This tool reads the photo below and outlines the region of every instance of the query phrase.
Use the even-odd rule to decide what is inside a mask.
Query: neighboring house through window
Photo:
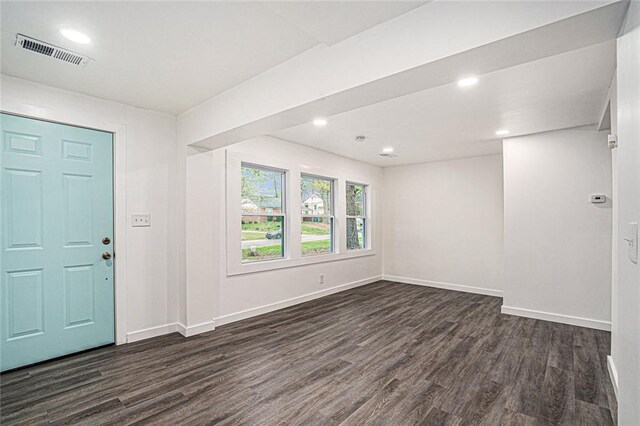
[[[301,177],[301,198],[302,202],[301,211],[301,239],[302,255],[326,254],[334,252],[334,243],[333,239],[334,233],[333,191],[334,181],[331,179],[302,174]]]

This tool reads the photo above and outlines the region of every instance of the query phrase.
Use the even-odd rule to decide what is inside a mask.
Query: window
[[[302,174],[301,179],[301,220],[302,256],[333,253],[334,216],[333,209],[333,180]]]
[[[368,177],[348,177],[352,170],[339,171],[258,155],[252,153],[227,150],[226,155],[225,187],[226,269],[227,276],[233,276],[336,261],[344,259],[375,255],[375,237],[372,206],[375,195],[375,186],[355,182],[368,182]]]
[[[250,262],[285,258],[285,244],[286,216],[283,192],[284,188],[284,172],[282,171],[243,164],[241,168],[241,222],[242,262]]]
[[[366,248],[366,235],[367,229],[366,206],[366,186],[361,184],[347,183],[346,186],[346,246],[347,250],[362,249]]]

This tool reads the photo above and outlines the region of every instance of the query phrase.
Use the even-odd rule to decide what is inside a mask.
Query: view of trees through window
[[[352,183],[347,183],[346,188],[346,212],[347,216],[346,223],[346,245],[348,250],[365,248],[366,244],[366,186]]]
[[[284,234],[285,214],[283,201],[284,173],[280,171],[243,165],[241,170],[242,216],[241,236],[242,240],[242,261],[250,261],[276,259],[284,257]]]
[[[285,258],[285,247],[287,223],[284,194],[285,176],[284,171],[242,163],[241,171],[241,224],[242,262],[248,262]],[[302,174],[300,178],[300,196],[301,252],[303,256],[333,253],[335,248],[334,227],[334,180],[327,178]],[[346,248],[350,250],[366,248],[367,216],[366,207],[367,185],[346,182]]]
[[[333,250],[333,184],[332,180],[311,176],[301,175],[301,223],[302,255],[307,255],[331,253]]]

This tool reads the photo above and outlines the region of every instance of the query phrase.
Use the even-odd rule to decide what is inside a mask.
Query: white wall
[[[216,234],[221,222],[224,222],[223,208],[224,204],[222,197],[224,193],[224,163],[214,162],[214,152],[209,151],[188,157],[187,163],[185,216],[186,220],[185,253],[185,277],[183,293],[183,315],[179,321],[184,329],[184,334],[191,334],[199,330],[213,330],[219,301],[218,288],[218,270],[224,266],[220,258],[218,238],[222,235]]]
[[[617,324],[613,329],[612,344],[613,364],[618,373],[618,425],[640,425],[640,267],[627,258],[627,245],[623,238],[628,238],[628,223],[640,221],[640,3],[632,1],[629,8],[627,19],[617,46],[617,132],[619,145],[617,149],[619,206],[618,213],[618,315],[612,318]]]
[[[612,173],[612,254],[611,297],[611,357],[618,348],[618,329],[618,284],[619,228],[618,218],[619,212],[618,163],[618,149],[611,149]],[[617,80],[615,74],[610,87],[610,100],[609,100],[611,124],[610,133],[614,135],[618,134],[617,121]],[[618,386],[616,381],[614,386]]]
[[[504,228],[505,272],[503,312],[605,329],[610,327],[611,299],[611,155],[607,145],[607,133],[583,129],[573,129],[508,139],[503,142],[504,170]],[[590,194],[605,194],[608,199],[607,204],[590,204]]]
[[[485,156],[388,168],[383,169],[384,192],[385,196],[383,205],[384,263],[383,270],[386,279],[501,296],[503,285],[503,206],[502,155]]]
[[[50,112],[63,113],[74,118],[77,124],[97,121],[115,123],[126,127],[126,206],[127,218],[133,213],[151,213],[153,225],[149,228],[126,228],[126,280],[127,286],[126,331],[130,338],[145,334],[138,331],[174,323],[176,315],[175,292],[175,245],[170,234],[171,224],[175,219],[174,187],[172,177],[175,173],[176,120],[171,116],[61,90],[2,75],[0,80],[2,92],[2,108],[10,112],[13,106],[19,105],[33,111],[33,115],[46,115]]]
[[[207,322],[216,319],[216,325],[233,321],[337,291],[379,279],[381,275],[381,257],[379,253],[369,256],[232,276],[226,275],[225,178],[225,151],[250,154],[293,164],[332,170],[346,171],[365,177],[376,193],[380,193],[381,169],[377,167],[299,145],[267,137],[261,137],[233,145],[223,149],[192,155],[187,160],[186,272],[187,328],[202,329]],[[370,214],[373,224],[372,244],[376,248],[380,246],[380,231],[381,221],[377,201],[374,197]],[[325,277],[325,284],[320,284],[318,276],[322,273]],[[206,222],[211,222],[213,226],[209,227]]]

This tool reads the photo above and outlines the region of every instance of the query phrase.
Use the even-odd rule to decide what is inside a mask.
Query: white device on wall
[[[131,217],[131,226],[134,227],[150,227],[151,225],[151,215],[149,214],[132,214]]]
[[[611,149],[613,149],[617,147],[618,146],[617,139],[617,135],[611,134],[609,134],[608,137],[608,147]]]
[[[606,196],[601,194],[595,194],[590,196],[591,203],[597,204],[606,202]]]
[[[629,259],[634,263],[638,262],[638,222],[633,222],[629,223],[627,237],[624,238],[624,241],[628,244],[627,251],[627,255]]]

